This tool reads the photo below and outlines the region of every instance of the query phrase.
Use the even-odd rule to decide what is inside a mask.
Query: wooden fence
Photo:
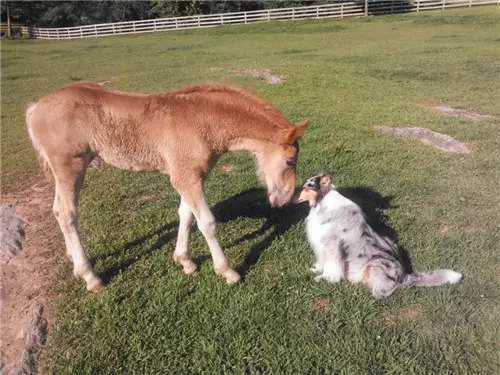
[[[246,24],[260,22],[266,22],[274,20],[296,20],[316,18],[335,18],[356,17],[368,15],[380,15],[459,7],[469,7],[490,4],[500,4],[500,0],[367,0],[335,2],[325,5],[275,9],[230,13],[191,16],[134,21],[91,25],[63,28],[35,28],[21,27],[20,31],[23,36],[44,39],[69,39],[124,34],[132,34],[171,30],[179,30],[203,28],[234,24]]]

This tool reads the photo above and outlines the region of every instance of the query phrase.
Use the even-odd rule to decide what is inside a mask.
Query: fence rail
[[[490,4],[500,4],[500,0],[371,0],[367,2],[360,0],[359,1],[337,2],[324,5],[262,10],[254,11],[190,16],[133,21],[90,25],[64,28],[38,28],[20,27],[21,34],[28,37],[44,39],[70,39],[125,34],[133,34],[149,32],[203,28],[232,24],[245,24],[278,20],[295,20],[315,18],[334,18],[357,17],[368,15],[380,15],[459,7],[469,7]]]

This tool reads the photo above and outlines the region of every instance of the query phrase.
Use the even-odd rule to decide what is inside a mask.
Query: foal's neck
[[[236,138],[230,141],[229,140],[229,144],[228,151],[246,151],[254,153],[264,152],[269,146],[270,141],[264,141],[264,140],[243,137],[239,138]]]

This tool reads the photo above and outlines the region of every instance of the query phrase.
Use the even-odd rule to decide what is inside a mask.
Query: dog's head
[[[325,195],[336,187],[331,183],[331,178],[330,174],[326,172],[323,172],[310,178],[303,184],[301,193],[298,199],[298,203],[299,202],[309,201],[310,206],[316,206]]]

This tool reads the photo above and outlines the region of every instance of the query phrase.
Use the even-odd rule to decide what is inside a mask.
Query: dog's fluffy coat
[[[391,295],[397,288],[415,285],[428,287],[442,285],[447,283],[454,284],[461,280],[463,274],[447,269],[442,269],[431,272],[420,272],[408,273],[403,264],[396,244],[387,237],[381,237],[367,224],[365,216],[361,208],[356,204],[339,193],[331,183],[330,174],[322,173],[307,180],[298,201],[309,201],[311,207],[310,212],[306,220],[307,237],[316,257],[316,261],[311,271],[317,273],[316,281],[323,279],[333,283],[339,282],[344,279],[357,283],[363,283],[367,285],[373,295],[378,298]]]

